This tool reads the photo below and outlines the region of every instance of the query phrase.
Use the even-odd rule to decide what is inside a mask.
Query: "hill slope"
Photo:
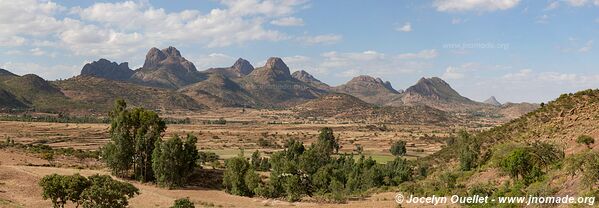
[[[75,101],[85,104],[84,108],[87,110],[99,111],[104,112],[110,109],[116,99],[120,98],[124,99],[133,106],[138,106],[150,109],[185,110],[198,110],[206,107],[199,104],[189,97],[185,95],[169,89],[157,88],[137,85],[135,84],[93,77],[80,76],[69,79],[54,82],[62,91],[66,96]]]
[[[424,106],[379,107],[365,102],[353,96],[340,93],[331,93],[323,96],[317,99],[308,101],[305,103],[295,106],[294,110],[302,117],[334,118],[352,122],[390,123],[403,124],[427,124],[444,125],[451,121],[452,123],[457,121],[452,119],[449,114],[436,109]]]

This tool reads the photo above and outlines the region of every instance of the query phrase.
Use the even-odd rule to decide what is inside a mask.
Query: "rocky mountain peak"
[[[259,68],[253,71],[251,74],[256,80],[261,82],[270,81],[280,81],[293,79],[290,73],[288,66],[279,58],[275,57],[271,57],[266,62],[265,66]]]
[[[277,57],[270,57],[265,65],[265,68],[271,69],[275,69],[279,70],[286,71],[286,74],[289,74],[289,70],[288,66],[284,63],[282,59]]]
[[[97,61],[92,62],[87,64],[82,68],[81,73],[82,76],[90,76],[103,78],[113,80],[126,80],[130,78],[134,72],[134,71],[130,69],[127,62],[124,62],[120,64],[102,58]]]
[[[180,51],[175,48],[176,47],[170,46],[169,47],[162,50],[162,52],[169,56],[178,57],[182,57]]]
[[[143,66],[144,69],[157,69],[163,67],[168,66],[168,68],[179,69],[183,69],[188,72],[192,72],[197,71],[194,64],[187,60],[181,55],[180,51],[175,48],[176,47],[168,46],[170,47],[160,50],[154,47],[149,50],[146,56],[146,59]]]
[[[234,64],[231,68],[235,71],[243,75],[247,75],[251,73],[254,69],[254,68],[249,61],[245,60],[246,59],[239,58]]]
[[[497,100],[494,96],[491,96],[491,97],[484,101],[483,103],[489,104],[495,106],[501,106],[502,104],[498,101]]]
[[[389,81],[384,81],[380,78],[375,78],[371,76],[365,75],[361,75],[351,79],[346,85],[356,85],[377,86],[383,87],[394,93],[399,93],[398,91],[394,89]]]
[[[456,100],[469,101],[469,99],[463,97],[456,91],[447,83],[443,80],[437,77],[427,78],[422,77],[414,86],[409,87],[406,91],[408,93],[417,94],[426,97],[430,97],[435,99],[448,100]]]

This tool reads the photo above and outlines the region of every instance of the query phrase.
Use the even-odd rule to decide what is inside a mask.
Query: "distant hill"
[[[205,104],[209,106],[228,107],[243,107],[258,106],[262,105],[261,101],[257,100],[246,90],[237,83],[226,76],[219,73],[209,74],[208,79],[185,87],[178,90],[180,92],[192,98],[199,103]]]
[[[365,102],[353,96],[341,93],[332,93],[296,106],[293,109],[302,117],[335,118],[343,121],[356,122],[391,123],[402,124],[427,124],[446,125],[452,123],[459,122],[451,117],[448,113],[432,108],[425,106],[421,106],[379,107]]]
[[[11,72],[4,69],[0,68],[0,76],[17,76]]]
[[[317,79],[307,72],[303,70],[298,70],[300,71],[295,71],[292,75],[294,78],[310,85],[318,89],[324,90],[326,91],[331,89],[331,87],[325,83],[324,83]]]
[[[388,102],[387,105],[396,106],[408,105],[409,106],[427,106],[446,111],[450,111],[454,112],[459,111],[491,111],[493,107],[473,101],[461,95],[456,91],[445,81],[437,77],[433,77],[431,78],[422,78],[414,85],[405,90],[401,95]]]
[[[494,96],[491,96],[491,97],[484,101],[482,102],[488,104],[495,106],[501,106],[502,104],[498,101],[497,100]]]
[[[100,59],[98,60],[87,64],[82,68],[81,73],[82,76],[90,76],[103,78],[113,80],[129,80],[135,71],[130,69],[127,62],[119,64],[115,62],[111,62],[105,59]]]
[[[194,64],[183,57],[177,49],[173,47],[169,47],[161,50],[152,47],[148,52],[143,67],[134,71],[135,72],[130,79],[138,83],[152,86],[176,89],[205,79],[205,75],[197,71],[197,70]]]
[[[384,105],[391,100],[398,97],[401,94],[391,86],[390,82],[385,82],[381,79],[365,75],[361,75],[353,78],[345,84],[332,88],[336,92],[349,94],[359,98],[369,103],[380,105]]]
[[[144,107],[150,109],[173,110],[199,110],[207,107],[196,102],[188,96],[170,89],[159,88],[143,86],[130,83],[117,81],[94,77],[79,76],[70,79],[54,82],[63,91],[66,96],[82,105],[81,109],[86,111],[107,112],[113,105],[115,100],[121,98],[125,100],[132,106]]]
[[[76,103],[74,103],[67,97],[57,87],[38,76],[33,74],[29,74],[21,76],[16,75],[5,70],[3,70],[0,76],[0,97],[3,98],[0,104],[0,108],[24,108],[42,111],[62,111],[71,107],[69,105],[76,106]]]

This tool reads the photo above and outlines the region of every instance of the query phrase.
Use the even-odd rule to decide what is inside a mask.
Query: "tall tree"
[[[114,109],[110,112],[111,124],[110,132],[111,140],[103,149],[103,157],[113,174],[122,177],[127,177],[133,168],[134,178],[141,181],[150,181],[154,179],[151,157],[154,149],[155,142],[160,139],[166,128],[165,122],[154,112],[140,108],[135,108],[129,111],[124,100],[117,100]]]
[[[196,146],[197,138],[189,133],[184,143],[178,135],[176,135],[172,138],[164,142],[157,140],[152,157],[152,167],[159,185],[170,188],[183,186],[193,172],[196,166],[196,162],[198,159],[198,152]]]

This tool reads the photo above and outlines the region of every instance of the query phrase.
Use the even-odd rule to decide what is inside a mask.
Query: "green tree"
[[[591,148],[590,145],[594,144],[595,140],[593,137],[586,135],[580,135],[576,140],[577,143],[586,145],[589,149]]]
[[[500,162],[500,167],[505,171],[509,173],[511,177],[516,179],[520,178],[524,178],[526,176],[532,171],[533,167],[531,163],[531,156],[529,152],[526,148],[519,148],[514,150],[505,158]]]
[[[174,201],[174,205],[170,207],[173,208],[195,208],[195,207],[194,203],[189,200],[189,198],[181,198]]]
[[[189,133],[184,143],[178,135],[176,135],[172,138],[164,142],[157,140],[152,157],[153,163],[152,165],[158,184],[164,187],[173,188],[183,186],[195,169],[197,160],[199,156],[196,146],[197,138]]]
[[[468,171],[477,166],[478,158],[480,154],[480,145],[477,138],[471,135],[465,131],[461,131],[458,137],[459,153],[460,169],[464,171]]]
[[[119,99],[115,103],[114,109],[109,113],[111,120],[110,134],[111,140],[103,149],[103,157],[108,166],[115,175],[122,177],[127,177],[133,168],[134,178],[141,181],[150,181],[154,179],[151,159],[154,148],[155,142],[161,138],[166,128],[165,122],[154,112],[140,108],[135,108],[128,111],[125,101]]]
[[[55,174],[51,174],[53,175],[48,175],[42,178],[39,183],[43,190],[42,195],[43,199],[50,199],[52,202],[54,208],[62,208],[68,201],[68,194],[66,189],[64,186],[64,176]]]
[[[324,151],[331,153],[335,152],[336,154],[339,150],[340,146],[336,138],[335,137],[332,129],[328,127],[326,127],[321,129],[320,128],[318,140],[317,142]]]
[[[394,142],[390,149],[391,154],[395,156],[403,156],[405,155],[407,151],[406,150],[406,142],[401,140]]]
[[[90,186],[83,191],[81,195],[83,199],[83,207],[88,208],[123,208],[128,206],[128,200],[133,197],[137,194],[139,194],[139,190],[134,186],[130,184],[125,182],[121,182],[113,179],[107,175],[95,175],[88,177],[89,183],[90,181]]]
[[[246,173],[250,168],[250,163],[246,159],[241,156],[236,157],[232,158],[225,161],[225,170],[223,176],[223,185],[226,191],[227,192],[235,195],[244,196],[249,196],[253,195],[252,191],[248,188],[245,179]]]
[[[89,181],[84,177],[78,174],[70,176],[66,176],[62,175],[53,174],[45,176],[40,180],[39,184],[43,190],[42,195],[43,199],[51,199],[54,207],[63,207],[69,201],[73,202],[78,208],[82,201],[81,194],[89,185]]]

